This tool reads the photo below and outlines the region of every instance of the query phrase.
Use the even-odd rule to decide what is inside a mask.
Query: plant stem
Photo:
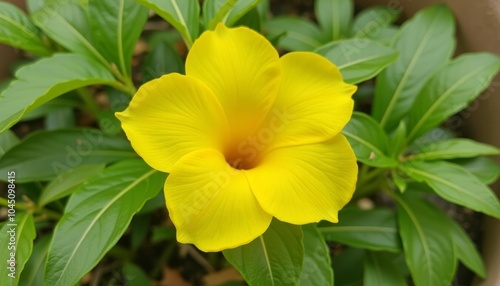
[[[100,110],[100,108],[93,96],[86,88],[80,88],[76,90],[81,99],[83,100],[85,104],[87,109],[92,115],[97,116]]]
[[[32,213],[45,215],[49,218],[55,219],[57,220],[61,218],[61,214],[45,208],[34,208],[34,205],[17,202],[16,201],[15,208],[15,209]],[[8,205],[8,200],[2,197],[0,197],[0,205],[7,207],[9,204]]]

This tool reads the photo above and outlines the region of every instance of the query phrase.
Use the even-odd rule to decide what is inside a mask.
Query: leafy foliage
[[[465,54],[452,59],[455,47],[455,23],[452,12],[443,4],[425,8],[399,27],[394,24],[401,12],[397,9],[379,6],[368,8],[356,14],[352,0],[314,0],[314,15],[269,15],[269,0],[204,0],[202,6],[198,0],[88,0],[27,0],[29,15],[7,2],[0,2],[0,42],[25,51],[29,60],[15,71],[15,78],[0,85],[0,174],[16,171],[15,180],[2,175],[0,180],[16,187],[16,278],[5,280],[10,270],[5,267],[0,269],[5,285],[71,285],[88,282],[83,278],[90,270],[98,278],[100,267],[113,259],[113,276],[123,277],[119,282],[105,276],[110,282],[147,285],[159,277],[165,262],[179,251],[181,257],[190,256],[209,272],[232,265],[250,285],[451,285],[458,260],[482,278],[487,274],[479,253],[463,228],[425,198],[438,196],[447,201],[500,219],[500,202],[489,187],[500,175],[499,165],[485,156],[500,154],[499,148],[459,137],[439,126],[478,97],[489,85],[500,69],[500,57],[487,53]],[[185,54],[202,32],[214,29],[221,22],[228,26],[247,26],[263,34],[282,52],[306,51],[322,55],[338,67],[345,81],[358,86],[356,111],[342,132],[351,144],[360,166],[354,201],[339,213],[339,223],[323,222],[300,226],[273,220],[266,232],[248,244],[216,254],[201,254],[191,247],[175,243],[176,233],[165,214],[164,198],[161,192],[166,175],[150,169],[138,156],[125,138],[113,113],[125,109],[139,85],[168,73],[184,73]],[[152,22],[164,19],[171,27],[163,31],[144,30],[149,10],[158,16]],[[40,121],[46,129],[24,136],[23,126],[36,126]],[[145,263],[136,254],[144,250],[151,256]],[[0,230],[4,234],[14,226],[4,221]],[[9,245],[10,236],[0,235],[0,245]],[[375,197],[384,204],[372,207],[370,198]],[[0,198],[1,205],[10,208],[10,199]],[[10,252],[1,251],[2,261],[9,260]]]

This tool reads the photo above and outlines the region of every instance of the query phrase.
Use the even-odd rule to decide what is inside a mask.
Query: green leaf
[[[143,70],[143,78],[144,82],[150,81],[150,80],[161,77],[163,75],[174,72],[184,74],[184,64],[178,52],[174,48],[170,42],[170,40],[166,34],[162,33],[156,33],[149,39],[150,49],[144,60],[142,68]]]
[[[466,207],[476,211],[484,213],[500,219],[500,204],[497,198],[491,190],[479,180],[461,166],[443,161],[428,162],[418,161],[411,161],[401,165],[401,170],[414,179],[418,181],[427,183],[438,195],[449,201]]]
[[[261,32],[263,24],[264,23],[260,14],[259,9],[256,7],[249,11],[238,20],[232,27],[245,26],[258,32]]]
[[[321,46],[325,42],[324,37],[318,27],[309,21],[301,18],[281,16],[282,17],[276,17],[271,19],[266,22],[267,38],[271,39],[280,37],[278,43],[278,47],[291,51],[311,51]]]
[[[397,232],[396,220],[394,212],[388,209],[382,209],[362,210],[355,208],[345,208],[339,214],[339,223],[334,224],[327,222],[320,222],[319,226],[319,230],[328,241],[334,241],[346,244],[351,246],[378,251],[383,250],[393,252],[397,252],[401,251],[401,247]]]
[[[363,265],[365,257],[365,250],[356,248],[347,248],[345,249],[339,249],[341,253],[332,257],[332,265],[335,270],[335,285],[346,286],[363,286],[363,267],[360,267]]]
[[[151,240],[152,243],[156,243],[162,241],[173,239],[175,239],[176,233],[175,228],[171,227],[163,226],[159,226],[154,228],[152,233]]]
[[[204,2],[203,10],[205,25],[210,29],[214,29],[217,23],[222,22],[229,26],[233,26],[245,15],[258,5],[262,0],[241,0],[237,1],[233,0],[208,0]]]
[[[121,72],[122,76],[129,77],[131,73],[131,60],[134,48],[137,41],[147,20],[147,9],[133,0],[104,1],[100,0],[88,0],[88,9],[90,25],[92,29],[92,41],[95,48],[106,58],[108,62],[114,64]]]
[[[396,285],[400,286],[407,285],[405,278],[399,271],[395,270],[395,265],[393,259],[389,254],[382,252],[367,251],[365,255],[364,266],[364,286]]]
[[[9,128],[21,119],[23,115],[33,110],[37,107],[69,91],[85,86],[97,84],[113,84],[115,80],[110,72],[104,67],[92,59],[82,55],[72,54],[56,54],[49,58],[44,58],[22,68],[18,70],[16,74],[17,80],[14,80],[9,87],[0,94],[0,133]]]
[[[45,4],[45,1],[47,0],[26,0],[26,4],[29,14],[33,14],[36,11],[42,8]]]
[[[65,214],[55,228],[53,241],[49,250],[45,274],[44,284],[56,286],[63,285],[73,285],[84,275],[96,265],[118,240],[127,228],[134,214],[138,212],[146,201],[156,195],[162,188],[165,176],[146,165],[141,159],[122,161],[108,168],[98,176],[85,184],[80,190],[71,197],[66,207]]]
[[[33,248],[33,241],[36,235],[33,216],[34,215],[22,212],[16,212],[15,216],[11,216],[2,226],[0,230],[0,245],[4,248],[0,253],[0,259],[3,265],[0,269],[0,274],[3,282],[2,285],[9,286],[18,285],[19,279],[24,267],[30,256]],[[15,240],[10,239],[15,237]]]
[[[351,36],[356,37],[369,38],[376,39],[383,33],[383,29],[388,27],[399,17],[401,10],[395,9],[389,6],[374,6],[363,10],[358,14],[354,20],[353,26],[351,32]]]
[[[304,259],[299,281],[298,285],[308,286],[309,285],[320,285],[324,286],[333,285],[333,270],[331,266],[330,253],[325,241],[315,224],[302,225],[304,250]]]
[[[24,12],[11,3],[4,2],[0,2],[0,43],[2,43],[28,51],[40,56],[45,56],[51,53],[50,49],[45,45],[43,41],[39,36],[39,32],[37,28],[26,15]]]
[[[372,111],[373,117],[379,121],[385,130],[392,130],[408,112],[418,93],[426,82],[432,75],[433,71],[446,63],[452,54],[455,44],[454,34],[455,30],[453,16],[450,10],[445,5],[436,5],[420,11],[410,20],[403,25],[392,46],[401,53],[396,61],[381,73],[377,79],[373,110]]]
[[[499,164],[495,161],[491,159],[483,157],[477,157],[479,158],[465,159],[453,160],[452,162],[461,166],[477,178],[484,184],[488,185],[495,182],[500,174],[500,168]]]
[[[390,138],[390,144],[391,148],[390,149],[390,154],[392,158],[398,159],[399,157],[403,152],[406,146],[406,134],[407,134],[405,121],[401,121],[396,130],[395,130]]]
[[[130,224],[130,244],[132,249],[135,250],[139,248],[143,243],[147,236],[150,228],[151,222],[151,215],[141,215],[137,214],[139,215],[134,216]]]
[[[322,28],[323,32],[327,35],[329,40],[337,40],[348,35],[350,30],[353,12],[353,0],[315,0],[315,14]]]
[[[346,137],[351,145],[356,155],[357,160],[371,166],[380,167],[390,167],[397,166],[397,161],[387,156],[388,152],[388,140],[387,136],[378,123],[369,116],[360,112],[354,112],[349,122],[344,128],[342,132]]]
[[[409,113],[408,127],[409,133],[408,141],[417,138],[438,125],[450,116],[467,106],[467,104],[479,95],[489,84],[492,79],[498,72],[500,68],[500,57],[492,54],[484,53],[462,55],[435,73],[418,95]]]
[[[130,263],[126,263],[124,267],[123,268],[123,275],[126,281],[126,285],[131,286],[145,286],[152,285],[148,276],[141,268],[134,264]]]
[[[44,117],[53,112],[70,107],[75,109],[77,108],[81,108],[82,103],[76,95],[75,93],[71,92],[70,93],[64,94],[54,99],[49,101],[27,113],[22,117],[21,122],[26,121],[32,120]]]
[[[459,158],[469,158],[484,155],[496,155],[500,154],[500,149],[493,146],[481,143],[468,139],[448,139],[450,140],[439,141],[422,146],[417,154],[413,155],[410,159],[421,160],[439,160]]]
[[[26,182],[42,180],[50,180],[56,177],[60,173],[82,165],[91,164],[108,163],[137,156],[130,146],[130,143],[126,140],[121,138],[109,136],[96,129],[72,129],[68,130],[46,131],[39,132],[25,138],[22,142],[11,149],[3,156],[0,162],[0,172],[5,173],[10,170],[15,170],[17,174],[16,180],[19,182]]]
[[[65,107],[67,108],[62,108],[48,113],[44,120],[44,125],[46,130],[52,130],[74,128],[76,125],[75,119],[75,115],[73,109],[69,107]]]
[[[34,22],[42,31],[59,44],[70,51],[80,55],[85,55],[94,58],[107,67],[108,63],[101,53],[95,48],[92,40],[93,32],[90,26],[87,13],[88,11],[87,3],[77,0],[46,0],[45,5],[31,15]]]
[[[0,133],[0,158],[9,150],[19,143],[20,141],[13,131],[9,130],[4,131],[6,132]]]
[[[304,246],[302,242],[303,234],[300,226],[284,223],[274,219],[270,226],[264,234],[248,244],[239,247],[234,249],[224,250],[223,253],[228,262],[234,266],[242,275],[249,285],[296,285],[300,276],[304,259]]]
[[[228,16],[231,10],[237,2],[237,0],[207,0],[203,2],[203,17],[206,29],[209,30],[214,30],[216,26],[219,22],[223,22]]]
[[[136,0],[136,1],[155,12],[173,26],[182,36],[189,48],[198,36],[200,12],[200,8],[198,0]]]
[[[449,222],[449,226],[451,229],[452,241],[454,242],[455,250],[458,259],[465,265],[475,273],[482,278],[486,278],[486,271],[484,263],[481,256],[478,252],[474,244],[459,224],[457,224],[454,220],[450,219]]]
[[[86,165],[82,165],[68,170],[60,174],[45,187],[40,196],[39,201],[39,206],[41,207],[49,203],[72,194],[87,180],[92,177],[100,173],[105,168],[105,164],[90,164]]]
[[[455,265],[455,253],[450,233],[446,231],[448,226],[446,216],[435,209],[418,197],[414,195],[410,196],[407,191],[403,197],[396,197],[398,205],[398,219],[400,234],[405,252],[406,262],[412,275],[413,280],[416,286],[446,285],[450,285],[454,275]]]
[[[50,242],[51,242],[51,235],[45,235],[35,241],[32,253],[27,262],[23,271],[20,276],[19,285],[43,286],[42,285],[45,263]]]
[[[317,49],[316,52],[326,57],[339,68],[345,81],[352,84],[356,84],[374,77],[390,64],[396,60],[398,56],[398,52],[393,49],[371,40],[367,39],[348,39],[327,44]]]

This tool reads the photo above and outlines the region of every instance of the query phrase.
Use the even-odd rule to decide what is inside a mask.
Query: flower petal
[[[272,219],[259,205],[242,171],[231,168],[226,162],[222,154],[214,149],[206,149],[193,152],[180,159],[174,167],[165,184],[165,197],[170,216],[177,230],[177,240],[182,243],[193,243],[200,249],[204,251],[218,251],[243,245],[250,242],[263,233],[268,227]]]
[[[339,133],[349,120],[352,114],[354,103],[351,97],[356,90],[356,86],[345,83],[337,67],[325,58],[316,54],[308,52],[293,52],[287,54],[280,59],[283,72],[279,93],[264,125],[272,131],[274,139],[272,143],[268,148],[272,149],[281,147],[315,143],[324,141],[333,137]]]
[[[265,156],[257,168],[245,171],[253,191],[259,203],[265,211],[282,221],[294,224],[304,224],[326,220],[334,222],[338,221],[338,211],[349,201],[353,194],[357,177],[357,167],[355,155],[344,136],[341,133],[328,141],[321,143],[276,149]]]
[[[142,86],[132,100],[126,111],[115,113],[122,123],[122,127],[136,152],[152,167],[163,172],[169,172],[176,161],[186,154],[195,150],[206,148],[220,148],[224,137],[227,133],[227,123],[221,106],[214,94],[205,85],[195,78],[178,74],[169,74],[147,83]]]
[[[219,23],[215,31],[204,32],[195,42],[187,57],[186,64],[186,74],[196,77],[208,85],[219,99],[226,113],[232,132],[232,138],[238,138],[245,137],[256,129],[265,117],[273,103],[277,93],[280,72],[279,55],[273,46],[261,35],[256,32],[244,27],[234,28],[228,28]]]

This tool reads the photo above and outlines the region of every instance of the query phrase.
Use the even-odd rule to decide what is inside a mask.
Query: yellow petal
[[[196,77],[208,85],[219,99],[226,113],[232,132],[231,137],[236,141],[243,139],[254,131],[265,117],[276,96],[279,83],[280,68],[279,63],[279,55],[273,46],[261,35],[256,32],[244,27],[234,28],[228,28],[220,23],[215,30],[204,32],[195,42],[187,57],[186,64],[186,74]]]
[[[136,152],[152,167],[163,172],[170,172],[175,162],[188,153],[201,148],[221,148],[222,141],[227,132],[227,123],[221,106],[217,99],[208,87],[195,78],[177,74],[170,74],[147,83],[142,86],[132,100],[128,108],[124,112],[115,113],[122,123],[122,127]]]
[[[282,221],[294,224],[303,224],[327,220],[333,222],[338,222],[338,212],[351,198],[354,191],[357,175],[357,166],[355,156],[349,144],[343,135],[339,134],[329,141],[315,144],[281,148],[268,153],[256,168],[244,171],[248,178],[253,191],[259,203],[265,211]]]
[[[261,208],[251,190],[247,180],[242,171],[231,168],[226,162],[222,154],[214,149],[206,149],[190,153],[179,160],[175,165],[165,184],[165,197],[170,216],[177,230],[177,240],[182,243],[192,243],[205,252],[212,251],[218,251],[243,245],[250,242],[266,231],[271,221],[272,217]]]
[[[272,149],[280,147],[314,143],[321,142],[331,138],[340,132],[351,117],[354,103],[351,97],[356,90],[356,86],[344,83],[338,68],[328,60],[316,54],[308,52],[291,52],[281,58],[282,76],[279,94],[264,124],[265,128],[256,132],[266,132],[272,135],[273,141],[269,147]]]

